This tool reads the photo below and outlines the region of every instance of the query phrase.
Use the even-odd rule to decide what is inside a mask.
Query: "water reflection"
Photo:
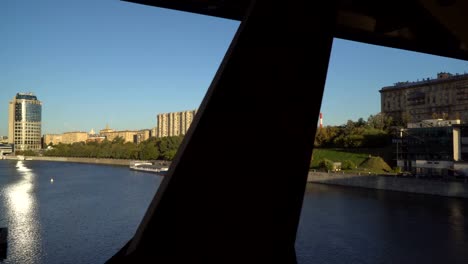
[[[466,232],[465,228],[465,224],[464,217],[466,217],[464,213],[464,208],[462,203],[460,200],[456,200],[454,199],[449,205],[449,223],[451,226],[452,236],[454,240],[458,243],[462,243],[466,241],[465,232]]]
[[[33,189],[36,178],[34,172],[25,165],[24,161],[17,161],[16,168],[19,178],[6,188],[6,204],[8,211],[9,243],[7,262],[16,263],[33,263],[38,262],[36,258],[40,245],[39,227],[36,220],[36,201]]]

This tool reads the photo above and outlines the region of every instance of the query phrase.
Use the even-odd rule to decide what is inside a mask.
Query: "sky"
[[[43,103],[42,112],[42,134],[76,131],[100,130],[108,124],[113,129],[142,129],[155,127],[157,113],[189,110],[198,108],[239,25],[238,21],[229,20],[152,7],[114,0],[86,0],[74,1],[52,0],[2,0],[0,4],[0,80],[0,135],[8,135],[8,102],[19,92],[34,92]],[[322,105],[323,125],[339,125],[361,117],[365,118],[380,111],[380,95],[378,90],[399,81],[411,81],[429,77],[434,78],[438,72],[468,73],[468,62],[418,53],[335,39],[333,45]]]

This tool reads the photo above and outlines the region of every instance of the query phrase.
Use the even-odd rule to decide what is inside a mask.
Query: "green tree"
[[[357,168],[356,167],[356,166],[354,162],[350,160],[346,160],[342,163],[342,167],[341,168],[345,170],[349,170]]]
[[[314,144],[315,147],[323,147],[326,143],[328,139],[327,130],[326,128],[318,128],[316,134]]]
[[[324,159],[320,160],[318,164],[319,168],[325,170],[329,171],[333,170],[333,161],[332,161],[328,159]]]
[[[139,154],[140,159],[145,160],[154,160],[158,159],[160,154],[158,149],[156,145],[156,141],[155,139],[151,139],[147,141],[141,143],[140,156]]]

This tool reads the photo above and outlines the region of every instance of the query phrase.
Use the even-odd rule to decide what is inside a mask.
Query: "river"
[[[70,163],[34,161],[13,161],[1,160],[0,165],[0,227],[9,226],[8,255],[4,263],[87,263],[103,263],[122,247],[133,235],[160,183],[161,177],[147,173],[132,171],[125,167]]]
[[[161,181],[161,177],[148,173],[132,171],[125,167],[70,163],[35,161],[11,161],[1,160],[0,165],[0,227],[9,226],[8,256],[4,264],[19,263],[103,263],[122,247],[133,235]],[[296,243],[298,263],[468,263],[468,200],[415,194],[314,184],[308,184]]]

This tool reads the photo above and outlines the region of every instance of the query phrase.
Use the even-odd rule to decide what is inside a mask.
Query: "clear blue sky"
[[[75,130],[88,131],[92,128],[99,130],[107,124],[116,129],[139,129],[155,127],[157,113],[194,109],[198,107],[238,27],[239,22],[111,0],[87,0],[73,1],[51,0],[2,0],[0,4],[0,31],[2,38],[0,45],[0,135],[7,135],[8,117],[8,103],[18,91],[34,92],[43,103],[43,133],[58,133]],[[468,71],[468,62],[335,39],[322,108],[325,126],[343,124],[349,119],[365,118],[380,111],[380,88],[397,82],[432,77],[442,71],[457,73]]]

